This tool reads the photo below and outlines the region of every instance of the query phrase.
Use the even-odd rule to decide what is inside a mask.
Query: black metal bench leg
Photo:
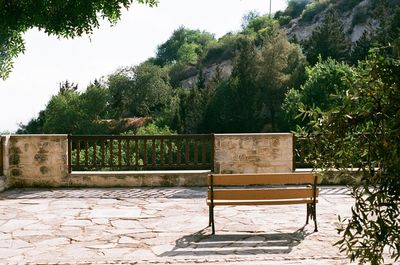
[[[306,205],[307,212],[306,221],[306,226],[309,222],[310,208],[308,202]]]
[[[315,227],[314,232],[318,232],[317,224],[316,215],[316,204],[314,204],[313,211],[313,215],[314,223]]]
[[[211,226],[212,221],[211,210],[212,212],[211,208],[213,207],[209,206],[209,222],[208,226]]]
[[[215,229],[214,218],[214,207],[211,207],[211,217],[212,231],[212,235],[216,234],[215,233]]]

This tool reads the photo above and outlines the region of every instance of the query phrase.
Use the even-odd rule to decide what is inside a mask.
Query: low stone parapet
[[[68,176],[69,187],[180,187],[186,187],[207,186],[207,175],[212,171],[206,170],[178,170],[176,171],[173,170],[169,171],[120,171],[82,172],[73,172]]]

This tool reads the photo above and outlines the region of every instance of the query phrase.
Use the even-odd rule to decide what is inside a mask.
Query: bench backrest
[[[208,185],[217,186],[234,186],[257,185],[263,185],[286,184],[310,184],[312,185],[318,183],[318,176],[311,173],[265,173],[261,174],[208,174]]]
[[[208,179],[209,188],[208,195],[208,200],[245,201],[257,201],[276,200],[274,201],[284,200],[284,203],[290,203],[291,201],[304,202],[310,202],[318,196],[319,191],[316,187],[318,180],[318,176],[311,173],[267,173],[263,174],[209,174]],[[304,186],[302,187],[292,187],[264,189],[250,188],[242,188],[238,189],[230,188],[222,188],[217,186],[238,186],[261,185],[281,185],[279,184],[300,185],[311,185],[311,187]]]

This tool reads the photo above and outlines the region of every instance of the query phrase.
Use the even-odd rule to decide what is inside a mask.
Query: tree
[[[135,116],[139,117],[148,116],[158,116],[163,112],[171,100],[172,92],[171,87],[169,84],[169,78],[167,70],[149,62],[146,62],[141,65],[122,69],[111,75],[108,79],[108,85],[110,92],[110,110],[111,116],[115,118],[122,117],[130,117]]]
[[[236,122],[237,123],[232,129],[236,132],[256,132],[259,126],[257,117],[259,112],[259,106],[260,88],[257,84],[257,67],[259,60],[259,54],[252,38],[245,36],[239,40],[237,53],[238,54],[235,60],[235,64],[230,81],[234,98],[234,102],[229,103],[233,105],[231,114]]]
[[[19,126],[19,128],[16,133],[19,134],[39,134],[44,133],[44,129],[45,115],[45,111],[43,110],[41,111],[40,111],[37,118],[32,118],[26,125],[21,123],[17,125]]]
[[[82,0],[54,1],[40,0],[36,1],[22,0],[17,1],[0,1],[0,78],[6,79],[12,68],[14,58],[25,50],[23,34],[31,28],[37,28],[43,31],[49,35],[54,35],[67,38],[72,38],[86,34],[91,34],[94,28],[98,28],[100,19],[104,18],[108,19],[111,23],[116,23],[121,16],[121,8],[129,8],[134,0]],[[146,4],[153,6],[157,4],[159,0],[136,0],[137,2]]]
[[[261,91],[260,95],[262,100],[262,108],[260,116],[261,122],[263,126],[262,130],[275,132],[282,129],[283,123],[281,117],[281,106],[284,99],[285,92],[291,87],[298,87],[304,79],[304,69],[306,64],[306,60],[301,51],[300,46],[290,43],[282,32],[277,31],[275,35],[266,37],[264,41],[264,45],[261,48],[261,54],[258,72],[258,80]]]
[[[205,115],[205,131],[224,132],[242,132],[279,131],[286,126],[280,122],[281,106],[286,90],[292,87],[298,87],[304,78],[304,67],[306,63],[305,57],[302,55],[300,47],[289,42],[285,34],[279,30],[276,22],[268,20],[268,28],[258,31],[259,35],[247,34],[241,34],[237,41],[236,54],[232,75],[227,82],[221,82],[215,89],[214,97],[209,103]],[[259,40],[260,46],[255,45]]]
[[[352,78],[354,72],[353,68],[346,64],[329,58],[325,61],[321,61],[312,67],[306,67],[307,80],[305,82],[299,89],[292,88],[286,93],[282,108],[289,123],[291,128],[294,129],[298,125],[304,125],[310,121],[305,116],[299,116],[303,110],[305,112],[311,109],[317,108],[323,111],[329,110],[335,107],[340,103],[337,100],[336,95],[349,89],[346,79]]]
[[[197,57],[202,57],[208,45],[215,42],[215,39],[213,35],[209,33],[204,31],[187,29],[183,27],[181,27],[174,31],[171,37],[164,43],[159,46],[157,50],[157,55],[155,59],[155,63],[161,66],[177,62],[194,64],[197,60]]]
[[[67,82],[61,85],[59,93],[51,98],[44,112],[44,120],[43,133],[50,133],[87,134],[99,134],[104,133],[105,128],[98,122],[101,117],[100,117],[106,110],[107,105],[108,93],[104,88],[92,83],[83,94],[77,91],[77,86],[72,83]]]
[[[321,25],[314,29],[310,38],[303,43],[303,45],[308,62],[312,65],[318,62],[319,55],[324,60],[330,57],[339,61],[344,61],[347,57],[349,48],[348,47],[348,43],[344,34],[343,30],[343,26],[337,12],[333,10],[329,10],[325,15],[324,19]]]
[[[364,31],[362,35],[356,42],[353,46],[350,55],[351,62],[354,64],[357,64],[357,62],[365,59],[368,55],[371,48],[373,47],[372,38],[371,34],[366,31]]]
[[[337,94],[337,106],[325,111],[315,108],[303,113],[310,118],[309,131],[320,135],[321,145],[335,152],[330,158],[319,156],[314,157],[314,166],[328,171],[335,169],[340,170],[341,174],[360,175],[362,179],[361,184],[354,187],[352,195],[355,199],[351,217],[342,221],[339,231],[344,237],[337,243],[342,251],[346,251],[352,261],[357,259],[360,264],[384,264],[383,256],[386,251],[394,262],[400,258],[400,123],[400,57],[392,58],[381,54],[391,54],[385,51],[379,50],[358,66],[353,77],[346,80],[348,89]],[[349,172],[349,168],[357,168],[357,172]]]
[[[283,11],[279,11],[275,13],[274,18],[278,20],[280,23],[280,25],[285,25],[289,23],[292,19],[299,17],[307,5],[308,3],[309,5],[310,0],[288,0],[286,9]]]

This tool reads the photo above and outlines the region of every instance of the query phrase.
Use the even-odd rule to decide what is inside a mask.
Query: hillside
[[[396,7],[400,7],[400,0],[388,0],[385,6],[394,7],[388,10],[378,3],[380,1],[368,0],[290,0],[285,11],[279,11],[274,15],[274,19],[278,20],[280,25],[281,29],[285,31],[289,39],[301,44],[309,39],[315,29],[322,25],[326,14],[334,10],[342,27],[342,31],[351,50],[363,35],[370,36],[376,34],[378,30],[382,30],[381,26],[382,22],[380,18],[383,14],[388,20],[394,16]],[[226,58],[221,63],[218,59],[212,65],[202,65],[201,71],[205,74],[205,81],[208,82],[216,75],[216,69],[219,68],[223,74],[223,79],[228,79],[233,69],[232,60],[234,53],[230,53],[230,57]],[[199,70],[191,71],[192,74],[179,81],[180,85],[187,88],[193,88],[196,84],[199,77]]]

